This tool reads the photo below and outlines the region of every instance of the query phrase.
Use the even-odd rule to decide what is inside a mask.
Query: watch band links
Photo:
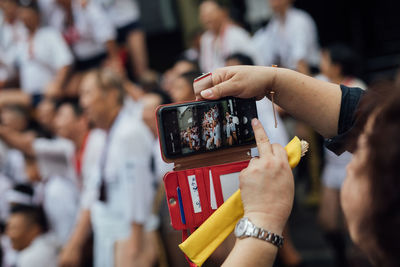
[[[284,238],[276,234],[261,228],[256,226],[254,226],[254,227],[250,233],[250,236],[253,237],[263,240],[264,240],[271,243],[279,248],[281,248],[282,247],[284,242]]]

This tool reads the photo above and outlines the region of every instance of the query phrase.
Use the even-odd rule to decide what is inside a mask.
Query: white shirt
[[[79,206],[79,191],[73,181],[59,176],[52,176],[44,186],[44,195],[43,206],[48,220],[50,224],[51,230],[57,241],[57,245],[61,247],[68,241],[71,233],[75,225]]]
[[[20,69],[20,80],[23,91],[29,94],[43,94],[46,86],[54,79],[55,75],[61,68],[72,64],[73,58],[68,47],[60,33],[54,29],[45,27],[37,30],[31,41],[21,42],[17,50],[17,63]]]
[[[164,176],[167,172],[172,171],[174,167],[173,163],[165,163],[162,157],[159,140],[158,138],[154,140],[153,149],[153,157],[154,157],[156,181],[161,182],[163,181]]]
[[[19,253],[16,266],[21,267],[53,267],[57,266],[57,253],[56,248],[50,237],[47,235],[42,235],[33,240],[31,244],[26,248]]]
[[[269,4],[269,1],[263,0],[247,0],[245,1],[246,5],[246,12],[245,17],[247,22],[251,24],[260,23],[258,22],[264,21],[271,17],[272,13],[272,11]]]
[[[258,64],[258,60],[256,56],[256,52],[251,41],[250,36],[244,29],[236,25],[228,24],[223,32],[220,36],[216,36],[212,31],[206,31],[202,36],[200,42],[200,52],[199,63],[202,72],[211,72],[217,68],[224,67],[226,58],[233,53],[242,53],[252,58]]]
[[[121,110],[108,134],[100,162],[99,169],[95,170],[92,176],[94,182],[90,182],[99,190],[102,176],[105,178],[107,202],[96,201],[92,207],[91,211],[92,223],[94,231],[95,247],[95,266],[112,266],[114,259],[113,251],[115,242],[121,240],[128,238],[131,233],[132,223],[144,224],[151,213],[152,204],[154,192],[152,185],[152,175],[150,165],[153,142],[152,134],[142,121],[132,116],[129,110]]]
[[[79,205],[79,190],[76,171],[74,163],[75,151],[75,146],[71,141],[63,138],[51,139],[39,138],[34,141],[33,145],[39,168],[40,174],[43,180],[43,206],[48,217],[52,229],[57,239],[58,245],[63,245],[69,238],[72,230],[75,224]]]
[[[49,139],[45,138],[36,138],[33,143],[33,148],[36,156],[39,169],[41,175],[43,179],[48,179],[53,176],[58,176],[65,177],[76,183],[77,179],[77,174],[75,168],[74,162],[75,152],[75,147],[72,141],[64,138]]]
[[[12,78],[15,74],[15,65],[14,65],[16,53],[15,49],[19,42],[25,41],[27,37],[27,31],[22,22],[18,20],[15,23],[11,24],[5,21],[0,11],[0,81],[4,81]]]
[[[82,172],[83,188],[81,198],[81,204],[80,202],[81,209],[91,209],[92,204],[96,202],[98,194],[98,189],[96,185],[91,184],[93,177],[93,173],[100,168],[99,166],[100,162],[100,158],[103,151],[106,137],[106,131],[99,129],[94,129],[90,131],[88,138],[86,146],[82,160]]]
[[[3,255],[2,263],[1,261],[0,264],[2,264],[3,267],[9,267],[16,266],[16,264],[18,257],[18,253],[17,251],[13,249],[11,242],[11,241],[7,235],[4,235],[0,236],[0,249],[2,249]]]
[[[97,2],[103,6],[107,13],[109,19],[113,24],[116,28],[120,28],[130,23],[138,21],[140,17],[140,11],[136,0],[97,0]]]
[[[115,39],[116,34],[113,26],[103,9],[98,4],[96,1],[87,1],[87,5],[83,6],[82,5],[80,0],[72,0],[72,10],[74,22],[74,37],[70,38],[68,42],[78,60],[86,60],[107,52],[105,42]],[[64,26],[66,19],[66,12],[60,7],[49,0],[42,0],[42,6],[49,6],[45,9],[50,15],[48,21],[51,26],[56,28],[66,36],[66,30]]]
[[[284,22],[276,15],[274,15],[269,23],[266,27],[256,32],[253,38],[253,43],[257,50],[262,55],[263,65],[269,66],[273,64],[278,64],[283,67],[293,69],[297,69],[297,64],[300,60],[304,60],[310,65],[319,66],[319,51],[318,38],[316,26],[312,18],[304,11],[295,8],[291,8],[287,10]]]
[[[278,114],[276,114],[277,123],[279,127],[275,128],[275,124],[271,101],[265,97],[264,98],[256,102],[258,117],[265,130],[267,134],[271,144],[277,143],[285,147],[289,141],[288,135],[284,125]],[[252,156],[258,156],[258,152],[257,148],[252,148],[251,152]]]
[[[14,183],[24,183],[28,180],[26,175],[25,168],[25,159],[23,153],[19,150],[11,148],[7,150],[7,154],[6,163],[4,167],[4,175],[11,179]]]
[[[7,200],[7,195],[6,193],[13,187],[9,178],[5,176],[0,173],[0,222],[5,222],[9,214],[9,204]]]

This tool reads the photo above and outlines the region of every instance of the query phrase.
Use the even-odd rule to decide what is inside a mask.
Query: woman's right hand
[[[252,159],[247,168],[240,173],[240,183],[241,195],[245,212],[244,216],[249,218],[255,224],[277,234],[282,234],[283,230],[292,208],[294,196],[294,181],[292,171],[288,162],[288,156],[284,148],[278,144],[270,144],[269,140],[261,124],[258,119],[253,119],[252,124],[260,156]]]
[[[232,96],[242,98],[250,98],[255,97],[258,99],[262,99],[270,90],[273,85],[277,69],[272,67],[252,66],[234,66],[217,69],[210,75],[193,83],[196,98],[197,100],[204,99],[212,100],[222,98],[220,97]]]

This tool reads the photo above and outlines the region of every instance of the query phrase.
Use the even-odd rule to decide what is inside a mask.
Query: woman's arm
[[[326,138],[337,135],[339,114],[341,102],[341,91],[339,85],[334,84],[318,80],[291,70],[281,68],[254,66],[235,66],[218,69],[209,76],[202,79],[194,83],[194,86],[197,99],[216,99],[227,96],[232,96],[244,98],[248,98],[255,97],[259,99],[265,96],[271,97],[270,91],[274,91],[274,102],[281,107],[292,116],[307,123]]]

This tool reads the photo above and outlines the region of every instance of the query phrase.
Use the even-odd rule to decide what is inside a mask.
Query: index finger
[[[256,141],[259,154],[260,158],[262,158],[270,154],[272,154],[272,147],[269,141],[269,139],[263,127],[258,119],[254,118],[252,121],[252,125]]]

